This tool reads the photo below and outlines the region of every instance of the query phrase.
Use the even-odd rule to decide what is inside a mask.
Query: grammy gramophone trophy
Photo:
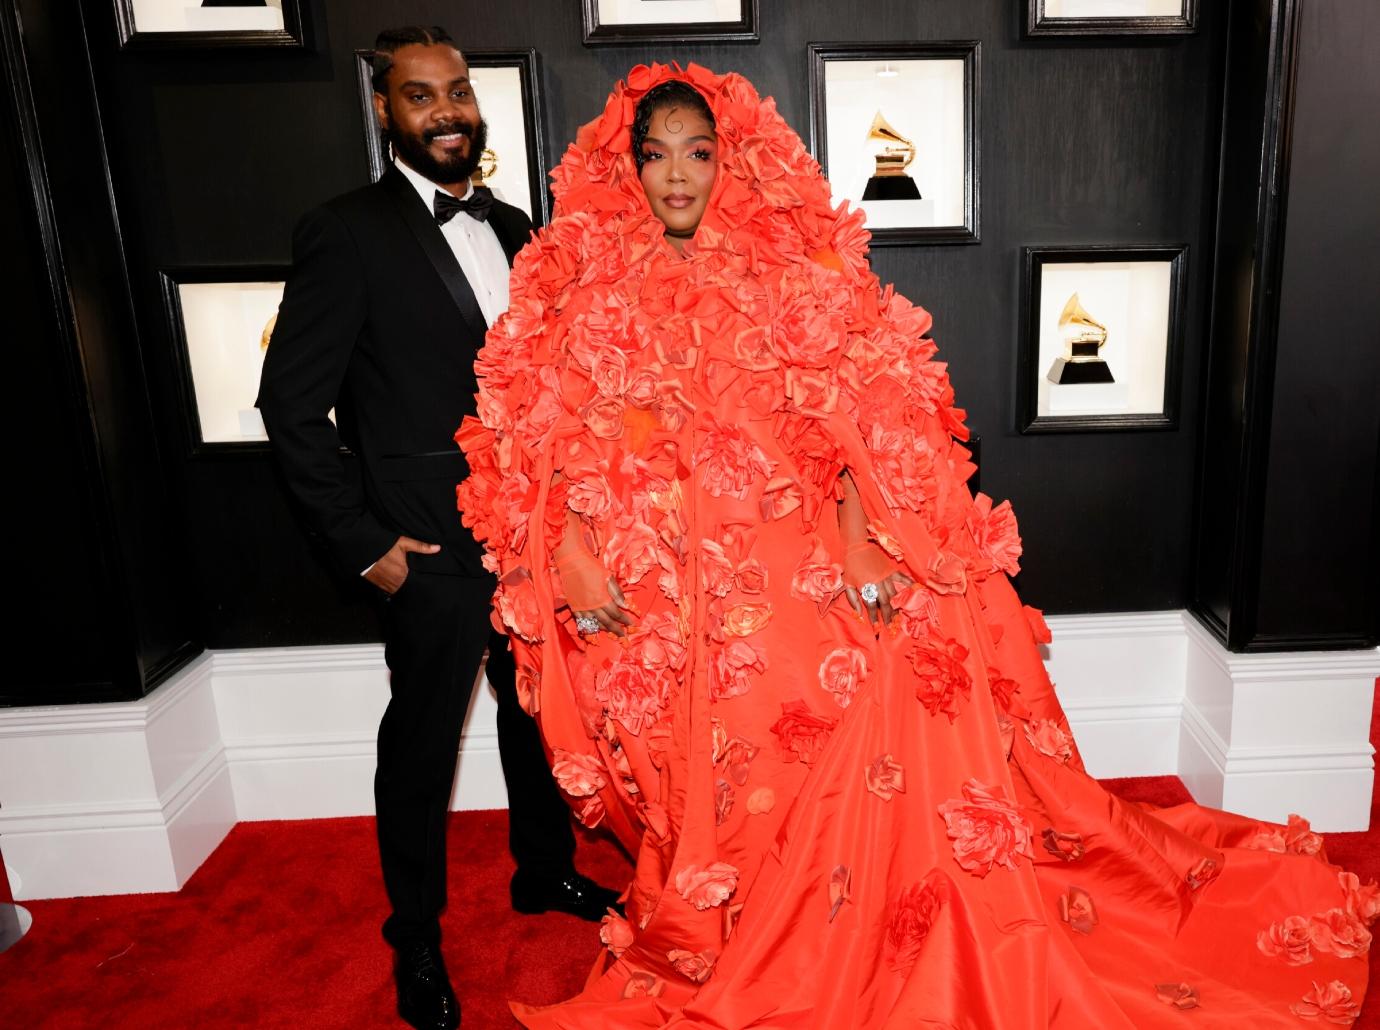
[[[266,352],[270,343],[272,335],[276,327],[276,321],[279,313],[276,309],[274,313],[270,318],[266,324],[261,334],[260,343],[261,351]]]
[[[485,148],[481,155],[480,161],[471,175],[471,183],[475,186],[489,186],[498,169],[498,158],[494,150],[490,148]]]
[[[1108,336],[1107,328],[1091,316],[1082,306],[1075,291],[1066,303],[1058,320],[1058,324],[1065,347],[1065,354],[1054,361],[1046,377],[1049,382],[1060,385],[1110,383],[1115,381],[1108,365],[1098,354]]]
[[[922,200],[917,184],[906,172],[906,168],[915,160],[916,146],[888,124],[879,110],[874,118],[866,138],[868,142],[881,141],[887,144],[881,152],[875,155],[875,173],[869,179],[862,196],[862,201],[901,200]]]

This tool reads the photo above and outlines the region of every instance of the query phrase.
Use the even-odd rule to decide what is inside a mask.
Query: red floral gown
[[[1366,988],[1366,953],[1380,891],[1331,866],[1303,820],[1276,827],[1190,804],[1156,811],[1112,798],[1085,771],[1036,649],[1049,631],[1009,586],[1021,548],[1011,507],[968,492],[964,421],[929,337],[930,318],[871,275],[860,213],[831,209],[827,185],[795,134],[741,76],[659,67],[635,69],[554,172],[558,216],[517,259],[510,307],[480,353],[480,413],[456,434],[474,470],[458,499],[501,581],[495,610],[514,639],[522,700],[539,722],[560,785],[585,824],[608,826],[637,858],[624,918],[611,914],[600,931],[606,946],[585,991],[561,1006],[513,1008],[526,1027],[1255,1027],[1351,1022]],[[632,107],[646,88],[673,75],[690,80],[712,103],[721,144],[719,178],[696,239],[676,255],[646,205],[628,149]],[[874,540],[914,577],[893,629],[875,636],[841,598],[838,479],[846,469],[858,487]],[[636,627],[625,640],[577,635],[549,559],[570,511],[578,513],[592,546],[637,609]]]

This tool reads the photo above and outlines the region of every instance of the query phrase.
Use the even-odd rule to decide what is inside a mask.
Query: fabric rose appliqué
[[[952,639],[942,639],[932,636],[908,652],[908,657],[920,682],[916,691],[916,696],[932,716],[944,713],[952,723],[958,714],[960,699],[967,700],[971,694],[971,679],[963,664],[968,655],[967,649]]]
[[[734,866],[721,862],[715,862],[707,866],[693,865],[685,867],[676,875],[675,884],[677,892],[698,910],[702,911],[722,904],[732,895],[737,885],[738,871]]]
[[[812,601],[824,606],[843,589],[842,566],[832,560],[827,550],[819,539],[815,538],[797,565],[791,584],[791,595],[797,598]]]
[[[1360,1004],[1354,1001],[1350,988],[1342,980],[1334,980],[1324,986],[1313,981],[1312,988],[1300,1001],[1291,1005],[1290,1010],[1301,1018],[1311,1020],[1322,1019],[1335,1024],[1348,1025],[1354,1022],[1360,1014]]]
[[[605,787],[607,782],[603,774],[604,766],[597,758],[557,748],[553,752],[552,773],[561,789],[573,797],[589,797]]]
[[[867,789],[885,801],[890,801],[895,794],[905,792],[905,778],[903,766],[895,761],[890,753],[876,757],[866,768],[864,772]]]
[[[1045,850],[1052,855],[1066,862],[1071,862],[1079,859],[1085,854],[1086,850],[1081,834],[1060,832],[1051,827],[1047,827],[1042,832],[1042,843]]]
[[[622,997],[626,999],[640,997],[659,997],[664,993],[666,985],[662,979],[648,972],[642,971],[637,971],[630,974],[622,992]]]
[[[1062,763],[1067,763],[1072,756],[1072,738],[1054,720],[1045,719],[1028,721],[1025,726],[1025,735],[1032,747],[1040,753]]]
[[[984,878],[997,864],[1015,871],[1017,857],[1033,858],[1032,832],[1013,804],[997,793],[1002,788],[986,786],[976,779],[970,779],[962,786],[963,800],[951,799],[938,806],[938,812],[945,821],[948,835],[952,841],[954,858],[962,869]]]
[[[905,974],[913,966],[938,915],[943,901],[933,881],[928,880],[908,887],[891,903],[886,935],[886,951],[891,969]]]
[[[1371,948],[1372,934],[1353,914],[1342,908],[1335,908],[1323,913],[1315,915],[1309,920],[1308,931],[1312,945],[1319,952],[1334,954],[1341,958],[1352,958],[1366,953]]]
[[[1309,920],[1302,916],[1290,916],[1271,925],[1257,935],[1257,946],[1259,951],[1267,957],[1278,958],[1291,967],[1313,962]]]
[[[1003,572],[1012,577],[1018,573],[1022,546],[1015,517],[1009,501],[1005,501],[994,508],[991,498],[979,492],[967,517],[967,526],[972,534],[979,553],[985,561],[984,572]]]
[[[785,753],[785,761],[790,762],[798,760],[808,765],[817,760],[836,724],[836,720],[815,714],[804,701],[794,700],[782,703],[782,716],[771,727]]]
[[[747,692],[751,686],[751,674],[765,672],[767,665],[766,652],[760,647],[741,640],[734,640],[712,656],[709,668],[710,695],[713,700],[720,701],[739,696]]]
[[[595,697],[603,705],[609,716],[623,725],[631,733],[638,734],[655,724],[663,708],[668,691],[668,682],[661,673],[650,670],[630,652],[624,651],[612,665],[600,672],[596,681]]]
[[[621,956],[626,949],[632,945],[634,938],[634,934],[631,925],[613,909],[609,909],[607,914],[602,919],[599,937],[614,957]]]
[[[1341,870],[1338,874],[1339,883],[1344,893],[1346,910],[1367,926],[1372,925],[1380,914],[1380,888],[1374,880],[1362,887],[1356,874]]]
[[[696,953],[681,949],[674,949],[667,952],[667,959],[679,974],[696,983],[702,983],[708,979],[711,974],[718,955],[712,948]]]
[[[1199,1003],[1197,991],[1187,983],[1177,983],[1155,984],[1156,998],[1163,1003],[1182,1010],[1196,1008]]]
[[[713,496],[731,496],[741,500],[745,498],[752,483],[758,477],[765,479],[772,475],[774,465],[759,446],[737,427],[720,421],[711,414],[707,414],[703,423],[703,435],[698,442],[693,458],[696,467],[699,471],[703,488]]]
[[[821,662],[818,673],[821,686],[832,694],[840,708],[847,708],[868,672],[866,656],[856,648],[846,647],[833,649]]]
[[[1084,935],[1090,934],[1099,921],[1092,897],[1086,890],[1072,885],[1059,898],[1059,917],[1074,931]]]

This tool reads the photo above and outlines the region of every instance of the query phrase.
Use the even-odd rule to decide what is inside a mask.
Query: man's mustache
[[[459,134],[472,140],[477,127],[461,122],[438,126],[424,131],[423,138],[426,143],[430,143],[440,136]]]

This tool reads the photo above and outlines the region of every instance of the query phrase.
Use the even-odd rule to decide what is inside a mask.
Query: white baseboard
[[[1047,619],[1054,641],[1045,648],[1046,667],[1071,726],[1089,772],[1100,778],[1161,775],[1176,772],[1180,715],[1184,690],[1184,658],[1186,651],[1183,614],[1175,611],[1108,615],[1052,616]]]
[[[244,821],[370,815],[374,813],[373,786],[377,727],[388,701],[388,674],[381,645],[353,645],[216,652],[215,694],[239,816]],[[451,808],[457,810],[506,808],[507,799],[497,746],[495,698],[481,672],[467,714]]]
[[[1184,619],[1188,650],[1178,771],[1186,786],[1200,802],[1265,820],[1283,822],[1291,812],[1306,816],[1317,831],[1330,832],[1367,830],[1375,781],[1374,750],[1368,738],[1379,658],[1376,650],[1263,654],[1231,654],[1193,618]]]
[[[0,845],[13,893],[17,900],[178,890],[234,826],[237,816],[211,689],[214,659],[206,654],[140,702],[0,710]]]
[[[17,899],[177,890],[236,822],[372,814],[375,731],[388,698],[387,672],[379,645],[222,651],[207,654],[138,703],[0,710],[0,849]],[[1374,774],[1368,735],[1371,687],[1380,665],[1376,651],[1243,656],[1228,654],[1191,618],[1178,611],[1049,618],[1054,638],[1044,657],[1091,773],[1100,777],[1179,774],[1199,802],[1279,821],[1291,810],[1306,814],[1321,831],[1365,828]],[[496,703],[481,678],[468,715],[451,808],[500,809],[507,804],[495,733]]]

